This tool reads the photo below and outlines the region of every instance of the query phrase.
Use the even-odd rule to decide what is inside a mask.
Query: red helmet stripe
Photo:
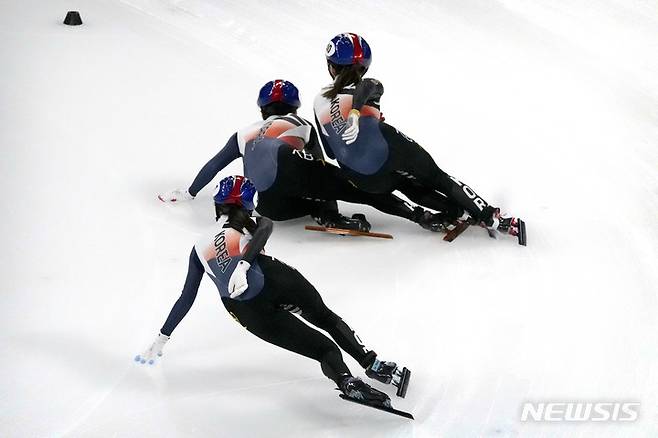
[[[348,34],[351,36],[354,48],[353,59],[353,63],[357,63],[361,64],[363,60],[363,50],[360,42],[360,38],[357,34],[351,33]]]
[[[241,176],[236,176],[234,180],[234,183],[233,187],[229,196],[229,200],[236,204],[241,205],[241,188],[244,178]]]
[[[283,81],[281,80],[275,80],[272,88],[271,95],[271,101],[274,102],[278,102],[283,100]]]

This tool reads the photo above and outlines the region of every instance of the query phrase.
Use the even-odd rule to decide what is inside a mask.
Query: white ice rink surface
[[[615,437],[657,437],[658,433],[658,2],[634,0],[562,0],[535,2],[519,0],[361,1],[77,0],[0,0],[0,184],[2,200],[0,223],[0,437]],[[381,105],[387,120],[427,148],[442,168],[471,185],[490,202],[528,220],[528,247],[520,247],[510,238],[493,242],[481,229],[470,229],[451,245],[412,224],[360,206],[344,204],[345,213],[366,212],[376,231],[395,234],[394,241],[337,237],[302,231],[309,219],[277,224],[267,250],[303,271],[331,306],[385,359],[401,362],[414,372],[407,399],[393,399],[397,408],[414,412],[414,422],[341,401],[315,362],[275,348],[246,333],[225,311],[210,280],[204,280],[195,305],[174,334],[157,366],[137,366],[131,359],[152,341],[182,287],[190,248],[199,230],[213,221],[210,186],[191,203],[169,206],[156,201],[157,191],[188,186],[198,170],[238,128],[260,118],[255,102],[259,86],[273,78],[289,78],[301,89],[301,115],[312,119],[312,97],[329,81],[323,56],[327,39],[344,30],[363,34],[374,50],[370,75],[383,81],[386,91]],[[524,401],[634,401],[642,404],[635,423],[521,423],[520,412]],[[80,10],[85,25],[73,28],[60,24],[67,10]],[[222,176],[241,171],[237,161]],[[348,364],[361,377],[358,365],[349,357]]]

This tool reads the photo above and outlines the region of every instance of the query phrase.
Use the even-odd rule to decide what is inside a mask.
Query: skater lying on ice
[[[298,89],[290,82],[281,80],[267,82],[261,89],[257,103],[261,110],[262,119],[232,135],[224,147],[203,167],[187,190],[175,190],[159,195],[159,199],[166,203],[193,199],[220,171],[237,158],[243,157],[244,173],[254,184],[259,194],[258,213],[273,220],[286,220],[311,215],[321,226],[366,231],[370,231],[370,225],[362,214],[348,218],[339,214],[336,200],[370,205],[386,213],[406,218],[428,229],[438,226],[434,215],[418,207],[414,208],[389,192],[380,194],[370,193],[360,190],[343,177],[339,168],[325,162],[315,129],[311,123],[295,114],[300,104]]]
[[[339,346],[364,368],[367,376],[384,383],[392,383],[398,387],[397,394],[404,398],[411,373],[405,368],[398,368],[395,363],[379,360],[375,352],[366,348],[348,325],[336,314],[326,306],[318,292],[297,270],[271,256],[265,255],[263,249],[272,231],[272,221],[265,217],[253,217],[255,186],[243,176],[231,176],[222,180],[214,197],[217,222],[213,229],[195,244],[190,255],[187,277],[181,294],[152,345],[134,359],[139,363],[153,364],[173,332],[193,304],[204,272],[211,278],[217,287],[223,304],[228,312],[248,331],[267,342],[318,361],[324,374],[336,384],[347,399],[390,411],[390,399],[386,394],[371,387],[358,378],[353,376],[343,360]],[[296,313],[309,323],[329,333],[335,342],[292,314]]]
[[[352,33],[344,33],[333,38],[326,47],[326,57],[329,74],[334,81],[315,98],[314,107],[316,121],[327,156],[337,160],[346,177],[360,189],[371,193],[384,194],[398,190],[415,203],[438,212],[439,221],[433,221],[437,232],[451,227],[459,220],[489,228],[492,234],[496,230],[516,236],[519,232],[519,224],[515,218],[501,216],[499,209],[489,205],[484,199],[469,187],[440,169],[429,154],[418,143],[383,121],[380,111],[380,99],[384,92],[383,85],[377,80],[363,77],[371,62],[371,50],[364,38]]]

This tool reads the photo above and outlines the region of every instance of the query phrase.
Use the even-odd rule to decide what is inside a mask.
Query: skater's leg
[[[297,150],[283,144],[278,151],[277,172],[275,180],[267,190],[259,192],[258,213],[274,220],[286,220],[310,215],[321,225],[332,227],[356,229],[362,231],[369,231],[370,226],[365,219],[349,219],[339,214],[336,198],[325,196],[319,196],[308,187],[313,183],[314,162],[318,163],[322,161],[307,158],[309,154],[299,154]]]
[[[274,298],[274,302],[291,311],[299,311],[301,316],[315,326],[328,332],[340,347],[357,361],[362,367],[366,368],[376,359],[376,353],[366,348],[352,329],[337,315],[326,306],[316,288],[297,270],[276,260],[264,260],[261,262],[259,258],[259,264],[268,277],[268,281],[275,286],[278,293]]]
[[[346,377],[352,375],[343,360],[338,346],[327,337],[318,331],[310,327],[290,313],[260,300],[254,300],[241,302],[227,299],[224,302],[226,307],[238,322],[254,335],[270,343],[285,349],[318,361],[324,374],[339,386]]]
[[[267,284],[271,286],[273,293],[268,296],[268,301],[282,310],[299,314],[310,323],[326,331],[343,350],[351,356],[366,370],[366,374],[370,377],[384,383],[391,383],[398,387],[397,395],[404,397],[409,380],[410,373],[406,368],[398,369],[396,363],[379,360],[375,352],[366,348],[352,329],[337,315],[326,306],[318,292],[303,275],[293,268],[275,259],[265,256],[259,256],[259,264],[267,278]],[[347,394],[345,385],[338,385]]]
[[[276,182],[269,189],[258,194],[258,202],[256,210],[260,215],[265,216],[273,220],[280,221],[298,218],[310,215],[314,217],[318,217],[325,211],[338,211],[337,205],[336,201],[322,201],[289,196],[286,189]]]
[[[370,231],[370,225],[364,218],[352,219],[343,216],[339,213],[336,200],[317,199],[308,197],[302,197],[305,189],[301,188],[298,180],[293,182],[277,179],[268,190],[259,193],[259,201],[256,209],[259,214],[274,220],[280,221],[298,218],[311,215],[320,225],[328,227],[354,229],[361,231]]]
[[[401,199],[389,193],[374,194],[361,191],[344,177],[338,167],[320,160],[310,160],[295,152],[292,148],[283,146],[278,153],[278,171],[275,183],[278,190],[289,198],[328,201],[342,200],[347,202],[370,205],[385,213],[402,217],[413,221],[417,218],[417,214],[412,207],[407,204]]]
[[[401,217],[412,221],[416,219],[416,214],[411,206],[398,197],[390,193],[371,193],[363,191],[359,189],[347,179],[343,175],[339,168],[331,164],[319,161],[315,161],[312,165],[308,166],[308,181],[306,185],[305,192],[306,196],[314,197],[324,199],[336,199],[348,202],[369,205],[384,213]]]
[[[487,204],[483,199],[468,186],[453,178],[438,167],[432,157],[416,142],[402,134],[393,127],[384,123],[380,123],[381,129],[384,136],[388,141],[391,153],[391,167],[398,173],[410,179],[422,186],[439,191],[475,218],[479,218]]]
[[[398,183],[397,189],[406,196],[413,202],[417,204],[445,214],[448,217],[457,218],[461,216],[464,210],[453,201],[443,194],[433,189],[426,187],[407,179]]]
[[[364,368],[368,368],[374,361],[377,356],[376,352],[368,349],[363,345],[353,329],[331,310],[329,310],[321,299],[316,304],[314,308],[302,310],[301,316],[314,325],[328,332],[330,335],[342,349],[352,357]]]

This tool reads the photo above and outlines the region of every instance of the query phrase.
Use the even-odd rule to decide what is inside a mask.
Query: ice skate
[[[346,376],[344,380],[340,383],[341,398],[348,401],[373,408],[413,420],[414,418],[412,414],[408,412],[398,410],[392,407],[390,399],[386,394],[371,387],[359,379],[351,376]]]
[[[526,223],[521,219],[505,214],[501,214],[499,208],[488,206],[483,210],[478,219],[472,217],[468,217],[458,220],[456,227],[448,232],[444,238],[445,241],[451,242],[467,229],[471,225],[478,225],[486,229],[491,238],[497,238],[499,234],[508,234],[517,238],[519,245],[526,246],[527,242],[526,237]]]
[[[314,218],[321,226],[305,226],[305,230],[313,231],[326,232],[331,234],[357,236],[375,237],[377,238],[392,239],[393,235],[382,233],[370,232],[371,226],[363,214],[354,214],[351,219],[341,215],[335,211],[323,212],[322,217]]]
[[[319,218],[315,218],[318,224],[327,228],[331,228],[357,231],[362,232],[369,232],[371,228],[370,224],[366,219],[365,215],[361,214],[354,214],[351,219],[340,214],[336,211],[323,212]]]
[[[517,237],[519,244],[525,246],[526,244],[526,236],[525,223],[522,219],[511,216],[507,214],[501,214],[499,209],[489,206],[484,209],[480,218],[481,220],[479,225],[487,229],[490,237],[497,238],[498,233],[507,234]]]
[[[433,232],[448,232],[455,227],[455,218],[443,213],[433,213],[420,207],[414,207],[415,216],[414,221],[423,228]]]
[[[388,395],[380,391],[373,388],[361,380],[360,378],[349,376],[342,381],[339,388],[345,396],[345,397],[368,405],[375,406],[391,407],[391,402]]]
[[[411,373],[412,372],[405,367],[399,368],[395,362],[387,362],[376,359],[365,371],[367,376],[385,384],[392,384],[398,388],[396,394],[398,396],[404,398],[406,395],[407,389],[410,379]]]

